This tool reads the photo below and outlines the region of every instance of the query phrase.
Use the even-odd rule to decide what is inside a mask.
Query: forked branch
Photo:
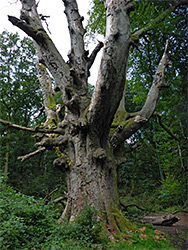
[[[131,117],[131,118],[125,121],[122,121],[122,125],[119,126],[114,133],[111,138],[111,144],[113,148],[115,148],[125,140],[127,139],[145,124],[150,118],[153,114],[157,106],[159,97],[160,97],[161,89],[166,86],[164,82],[164,74],[166,66],[169,64],[168,55],[167,56],[168,48],[168,41],[167,39],[164,52],[159,64],[151,87],[147,96],[146,101],[142,109],[134,114],[132,112]]]

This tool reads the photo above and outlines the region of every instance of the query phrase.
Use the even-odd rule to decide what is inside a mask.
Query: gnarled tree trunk
[[[125,86],[125,78],[130,46],[134,40],[130,33],[130,24],[129,15],[130,11],[134,9],[133,2],[129,0],[122,1],[118,0],[108,0],[104,1],[107,20],[106,35],[104,43],[99,42],[93,52],[89,55],[85,49],[84,38],[85,30],[82,25],[83,17],[80,16],[76,0],[63,0],[69,28],[71,41],[71,51],[69,55],[69,61],[66,63],[56,48],[51,39],[43,28],[38,12],[35,0],[22,0],[21,19],[9,16],[9,20],[24,31],[34,39],[40,64],[39,70],[40,78],[44,99],[44,105],[47,112],[49,109],[49,101],[52,95],[52,90],[49,86],[49,84],[44,82],[47,78],[40,76],[45,74],[41,67],[48,68],[55,80],[55,90],[61,90],[62,96],[65,107],[65,115],[56,128],[50,130],[46,129],[46,132],[57,134],[57,136],[44,136],[38,144],[40,150],[49,149],[56,150],[59,157],[54,161],[54,165],[60,168],[66,176],[68,191],[68,202],[62,216],[65,216],[71,220],[83,208],[85,198],[89,204],[104,212],[103,214],[109,229],[117,232],[125,227],[131,228],[131,224],[121,215],[117,189],[117,164],[121,163],[120,157],[117,153],[124,140],[128,138],[147,122],[154,112],[159,98],[161,89],[164,85],[164,72],[165,68],[168,63],[167,50],[167,44],[165,51],[158,68],[150,91],[146,102],[141,111],[130,114],[123,110],[120,104],[123,94]],[[103,46],[103,52],[99,69],[98,77],[93,96],[90,97],[88,89],[88,81],[89,71],[93,63],[98,52]],[[55,109],[52,106],[52,118],[57,119],[54,113]],[[110,133],[112,124],[114,129],[113,133]]]

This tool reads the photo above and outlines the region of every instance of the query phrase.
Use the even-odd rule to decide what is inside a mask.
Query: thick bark
[[[145,104],[141,111],[136,114],[128,114],[123,110],[118,111],[115,118],[114,117],[122,98],[125,85],[125,77],[131,39],[129,14],[133,7],[132,1],[108,0],[104,1],[106,9],[107,21],[106,37],[96,85],[94,93],[91,100],[88,92],[87,81],[89,74],[89,70],[97,54],[104,44],[99,43],[89,57],[85,47],[83,38],[85,31],[82,25],[83,18],[80,16],[76,0],[63,0],[69,27],[71,43],[71,51],[69,55],[69,62],[65,63],[52,41],[43,28],[38,14],[36,8],[36,4],[34,0],[22,0],[22,4],[21,19],[13,17],[9,17],[10,21],[21,29],[35,40],[39,62],[43,65],[39,67],[39,73],[46,111],[48,112],[49,98],[52,97],[51,87],[48,83],[49,78],[44,73],[44,66],[48,68],[55,80],[56,88],[61,90],[65,107],[65,115],[63,120],[59,123],[57,128],[41,129],[43,128],[29,129],[26,130],[33,132],[50,133],[50,136],[41,136],[41,141],[36,144],[40,149],[28,155],[35,154],[45,149],[55,149],[58,157],[54,162],[54,166],[60,168],[66,176],[68,191],[68,201],[62,217],[66,216],[71,220],[84,208],[84,199],[91,205],[104,212],[103,215],[109,230],[117,232],[125,228],[132,229],[131,224],[121,215],[117,187],[117,164],[120,164],[120,157],[118,160],[114,158],[115,149],[127,138],[128,138],[144,124],[151,116],[155,110],[164,78],[164,70],[168,62],[167,60],[166,49],[156,74],[149,94]],[[118,127],[113,134],[109,144],[109,136],[110,128],[114,118],[113,126]],[[25,130],[26,128],[19,126],[0,120],[4,124]],[[54,137],[53,133],[59,135]],[[121,126],[119,121],[124,123]]]

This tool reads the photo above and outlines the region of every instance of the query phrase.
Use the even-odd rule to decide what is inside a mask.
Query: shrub
[[[102,239],[100,235],[101,231],[100,222],[96,211],[94,208],[87,205],[80,215],[76,217],[75,221],[71,222],[66,221],[62,224],[58,226],[57,219],[60,215],[60,214],[54,206],[50,205],[46,205],[32,197],[19,193],[15,191],[5,183],[4,178],[0,177],[0,191],[1,195],[0,200],[0,221],[1,225],[0,230],[0,249],[3,250],[7,249],[16,250],[26,250],[30,249],[35,250],[42,249],[46,250],[59,249],[81,249],[90,249],[90,246],[96,243],[101,243]]]
[[[47,236],[56,230],[57,224],[55,219],[56,219],[58,215],[57,211],[53,208],[48,206],[44,206],[43,204],[36,200],[32,197],[19,193],[15,191],[4,182],[3,177],[0,180],[0,190],[1,194],[0,201],[0,220],[1,224],[0,231],[0,249],[12,249],[10,250],[19,249],[40,249],[39,247],[41,243],[45,242]]]

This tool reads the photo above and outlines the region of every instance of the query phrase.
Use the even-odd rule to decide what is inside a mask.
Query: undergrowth
[[[149,226],[137,225],[138,230],[134,232],[126,232],[119,235],[111,235],[111,237],[102,233],[101,221],[96,210],[86,204],[85,208],[79,216],[72,222],[64,221],[64,223],[60,225],[56,222],[60,215],[60,211],[56,209],[54,205],[44,205],[41,200],[37,200],[33,197],[22,194],[17,192],[7,185],[2,176],[0,179],[0,224],[0,249],[5,250],[9,249],[14,250],[83,250],[87,249],[90,250],[101,249],[105,250],[138,249],[167,249],[171,250],[171,248],[163,233]]]

